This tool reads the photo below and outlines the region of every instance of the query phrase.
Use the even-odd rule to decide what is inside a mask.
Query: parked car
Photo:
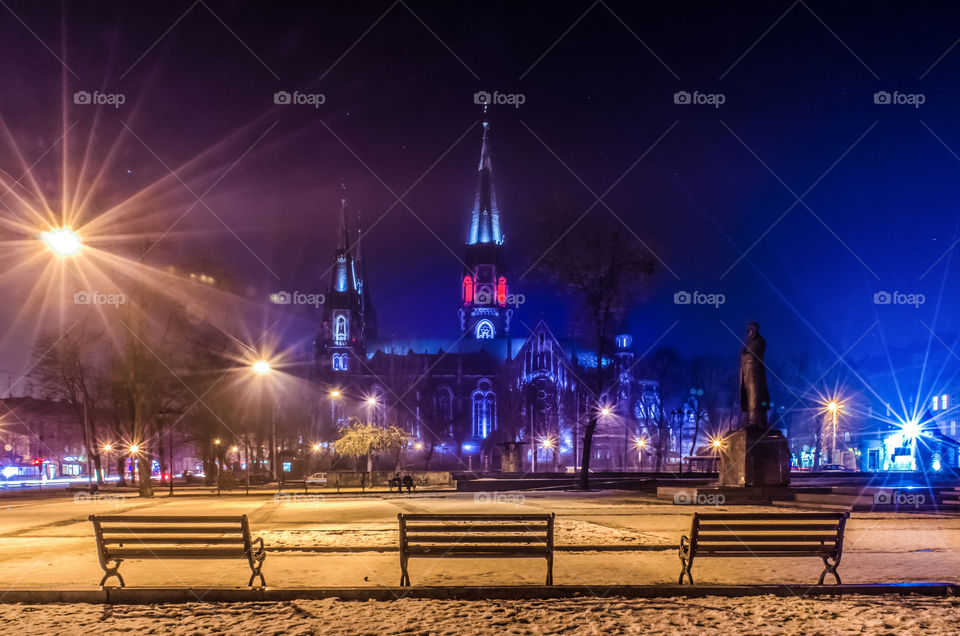
[[[821,466],[820,470],[827,472],[856,472],[855,470],[839,464],[828,464]]]
[[[263,485],[275,481],[269,473],[255,473],[249,475],[249,483],[252,485]]]
[[[306,484],[311,485],[327,485],[327,473],[323,472],[319,472],[311,475],[305,479]]]

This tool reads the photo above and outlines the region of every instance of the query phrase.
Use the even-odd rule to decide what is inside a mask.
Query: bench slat
[[[784,524],[758,523],[739,523],[723,524],[711,523],[707,524],[701,523],[698,527],[698,531],[703,533],[712,532],[739,532],[760,531],[769,532],[784,531],[831,532],[836,533],[839,526],[834,524],[800,524],[796,523]]]
[[[758,542],[825,542],[834,543],[838,537],[835,532],[831,534],[819,534],[813,535],[795,534],[767,535],[750,533],[739,535],[733,533],[725,534],[712,534],[705,533],[699,534],[697,538],[698,544],[708,542],[739,542],[743,543]]]
[[[712,521],[717,520],[830,520],[838,522],[845,513],[696,513],[697,517],[702,520],[708,520]]]
[[[534,542],[547,543],[547,535],[479,535],[465,534],[455,535],[451,534],[445,535],[412,535],[407,534],[407,543],[463,543],[467,544],[474,543],[529,543]]]
[[[808,554],[813,553],[831,553],[835,550],[833,544],[823,546],[814,544],[747,544],[743,545],[721,544],[713,544],[703,545],[698,542],[695,551],[697,555],[704,553],[733,552],[742,553],[779,552],[792,552]]]
[[[103,543],[109,545],[124,543],[125,544],[216,544],[243,545],[245,541],[243,536],[233,537],[182,537],[160,536],[103,536]]]
[[[400,517],[407,521],[531,521],[546,522],[550,519],[550,515],[538,514],[418,514],[412,514],[400,513]]]
[[[549,551],[546,547],[531,547],[527,548],[515,546],[505,546],[501,548],[497,546],[409,546],[406,553],[411,556],[432,556],[441,557],[449,555],[466,556],[475,555],[502,558],[545,557]]]
[[[242,528],[238,526],[158,526],[141,526],[107,527],[101,529],[104,534],[117,534],[121,533],[128,534],[174,534],[178,533],[193,534],[242,534]]]
[[[499,532],[524,533],[537,532],[542,533],[547,531],[547,524],[527,525],[505,524],[493,524],[481,525],[461,524],[439,525],[411,525],[407,524],[406,529],[407,534],[426,533],[449,532],[463,532],[468,531],[472,533],[493,532]]]
[[[241,548],[191,548],[187,549],[167,548],[159,548],[155,549],[147,548],[108,548],[107,553],[110,558],[143,559],[195,559],[240,558],[246,556],[246,551]]]
[[[92,515],[96,520],[102,524],[111,523],[128,523],[132,522],[163,523],[171,524],[184,523],[232,523],[241,524],[242,520],[242,516],[154,516],[132,515],[118,515],[106,516]]]

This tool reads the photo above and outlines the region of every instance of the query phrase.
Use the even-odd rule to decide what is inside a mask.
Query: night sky
[[[958,218],[960,195],[960,121],[957,117],[960,7],[891,3],[646,3],[278,2],[9,2],[0,7],[0,116],[30,165],[71,125],[69,155],[79,162],[98,112],[89,165],[109,165],[93,205],[109,206],[165,176],[168,180],[124,219],[131,231],[163,233],[197,200],[167,169],[174,171],[213,210],[197,205],[147,254],[146,263],[190,268],[201,258],[228,275],[238,292],[260,302],[276,290],[324,291],[334,246],[340,180],[346,182],[351,208],[362,211],[369,282],[382,336],[456,336],[459,265],[474,193],[481,134],[477,90],[524,95],[522,106],[495,105],[491,112],[495,178],[514,291],[527,297],[518,317],[530,327],[541,314],[558,333],[565,333],[570,303],[523,273],[565,226],[534,226],[531,213],[561,199],[584,211],[616,182],[602,200],[664,263],[628,321],[639,353],[658,342],[685,352],[735,356],[745,322],[760,321],[772,356],[814,356],[825,368],[847,351],[847,360],[876,359],[889,348],[931,346],[941,354],[955,343]],[[40,182],[57,192],[61,149],[59,145],[34,168]],[[120,108],[72,104],[79,90],[124,94]],[[678,291],[724,294],[722,307],[674,305]],[[324,94],[323,105],[274,105],[276,91]],[[923,306],[876,305],[875,292],[925,294]],[[9,319],[30,281],[3,278]],[[723,105],[674,103],[677,91],[723,96]],[[923,105],[874,103],[877,91],[923,97]],[[5,371],[22,367],[22,341],[4,343]],[[4,140],[0,167],[15,178],[21,174]],[[291,339],[309,338],[309,310]],[[146,238],[119,247],[134,253],[154,242]],[[612,213],[601,203],[581,223]]]

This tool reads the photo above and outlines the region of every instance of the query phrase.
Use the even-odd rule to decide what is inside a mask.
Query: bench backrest
[[[401,551],[406,552],[408,548],[428,546],[481,546],[486,551],[509,551],[521,546],[540,546],[552,552],[554,541],[554,514],[410,514],[398,513]]]
[[[746,554],[758,556],[822,556],[839,557],[842,548],[843,534],[848,512],[832,513],[694,513],[690,537],[694,555],[709,556],[742,556]]]
[[[250,552],[251,546],[249,527],[246,515],[236,516],[188,516],[92,515],[88,518],[93,524],[101,556],[108,559],[118,557],[133,558],[170,557],[175,554],[187,558],[198,557],[209,558],[241,556]]]

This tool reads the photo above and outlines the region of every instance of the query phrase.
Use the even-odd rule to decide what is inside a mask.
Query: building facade
[[[322,328],[315,342],[315,379],[327,394],[329,404],[317,435],[333,440],[338,429],[352,420],[400,427],[411,433],[412,442],[406,453],[408,464],[478,470],[499,469],[504,444],[521,444],[524,470],[562,470],[578,465],[583,427],[594,409],[605,408],[607,413],[596,433],[592,465],[602,469],[637,465],[635,443],[643,433],[637,403],[657,401],[655,385],[634,380],[631,336],[618,336],[615,357],[603,360],[603,366],[616,365],[615,389],[598,398],[591,387],[598,365],[583,362],[573,343],[558,341],[544,320],[519,338],[514,329],[516,308],[510,293],[507,254],[494,182],[491,125],[484,117],[474,205],[470,215],[458,290],[451,290],[451,298],[458,299],[456,316],[461,337],[454,340],[377,338],[371,294],[364,275],[360,232],[350,232],[350,207],[345,195],[339,203],[340,226]]]

